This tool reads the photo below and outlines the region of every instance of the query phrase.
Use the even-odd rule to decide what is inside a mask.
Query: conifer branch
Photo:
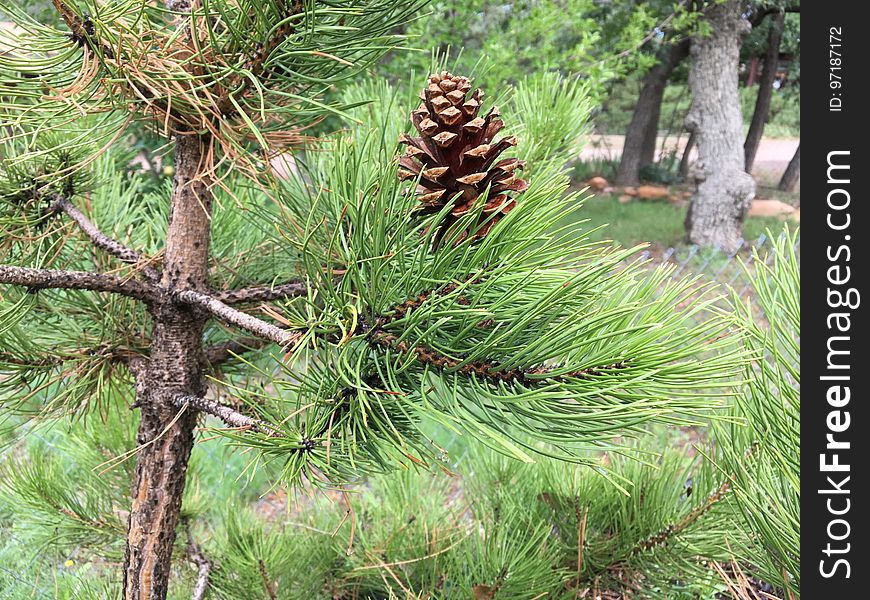
[[[186,405],[201,412],[214,416],[233,428],[267,434],[273,437],[282,437],[275,427],[261,420],[246,415],[230,407],[213,400],[199,397],[181,395],[174,399],[174,405],[180,408]]]
[[[62,212],[69,216],[78,227],[85,233],[95,246],[111,254],[126,263],[136,265],[142,264],[143,258],[139,253],[102,233],[69,199],[59,194],[51,194],[52,208],[55,212]],[[149,280],[156,281],[160,277],[157,271],[152,267],[146,265],[141,267],[141,271]]]
[[[52,0],[53,5],[70,30],[69,38],[79,46],[86,46],[95,52],[100,53],[110,59],[114,57],[114,51],[109,45],[100,45],[94,38],[96,31],[93,23],[86,14],[84,19],[79,17],[71,8],[67,3],[62,0]]]
[[[634,556],[640,553],[664,544],[696,522],[727,496],[732,487],[730,478],[722,482],[718,488],[704,500],[702,504],[694,509],[679,521],[669,525],[638,543],[631,551],[629,556]]]
[[[157,295],[157,289],[152,285],[144,282],[93,272],[27,268],[7,265],[0,265],[0,283],[24,286],[30,291],[34,291],[42,289],[75,289],[115,293],[137,299],[147,303],[154,301]]]
[[[286,0],[280,4],[282,8],[281,13],[284,18],[283,24],[273,31],[268,39],[257,43],[255,51],[249,55],[242,66],[242,72],[247,72],[258,78],[264,74],[266,62],[271,54],[289,37],[296,31],[296,23],[294,17],[304,12],[305,4],[300,0],[295,0],[291,6],[286,6],[290,3]],[[216,104],[218,115],[228,117],[234,116],[239,111],[230,98],[243,95],[251,82],[248,76],[237,74],[230,78]]]
[[[267,322],[235,309],[209,295],[191,290],[184,290],[174,296],[179,301],[200,308],[210,313],[219,320],[227,324],[240,328],[266,340],[272,341],[284,347],[292,346],[302,337],[302,333],[298,331],[289,331],[278,327]]]
[[[231,305],[255,302],[265,302],[306,295],[308,288],[307,283],[300,281],[291,281],[286,283],[270,286],[262,286],[246,288],[238,290],[228,290],[213,293],[213,297],[226,304]]]
[[[260,349],[265,345],[266,341],[260,338],[249,337],[245,337],[216,344],[204,348],[204,354],[206,362],[213,367],[217,366],[231,359],[234,355],[238,355],[246,352]]]
[[[534,384],[540,382],[564,381],[568,379],[584,379],[627,368],[628,364],[624,361],[606,365],[591,367],[563,373],[555,373],[562,368],[541,366],[527,369],[517,368],[506,370],[500,370],[494,361],[484,360],[473,361],[465,363],[464,359],[450,357],[426,345],[418,344],[412,347],[395,335],[380,329],[375,329],[369,335],[370,342],[374,345],[395,350],[404,354],[413,353],[419,361],[442,370],[450,370],[467,375],[475,375],[494,381],[514,383]],[[552,373],[552,376],[540,378],[527,378],[534,375],[548,375]]]

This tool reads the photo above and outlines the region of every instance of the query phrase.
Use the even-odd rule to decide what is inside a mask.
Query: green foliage
[[[597,157],[588,159],[581,159],[574,162],[571,167],[571,178],[572,182],[581,185],[590,179],[599,176],[611,181],[615,178],[619,163],[619,159]]]
[[[48,25],[38,22],[17,7],[0,2],[0,10],[10,15],[20,30],[0,30],[0,44],[16,51],[0,54],[0,112],[4,123],[21,136],[46,126],[70,128],[85,114],[127,115],[113,127],[96,126],[82,133],[82,143],[111,137],[133,120],[144,120],[166,138],[176,133],[210,133],[215,141],[213,165],[233,164],[254,176],[264,168],[257,156],[269,156],[301,141],[305,128],[342,108],[320,101],[329,87],[359,73],[402,39],[389,32],[420,8],[422,1],[353,0],[325,3],[308,2],[215,0],[194,4],[190,15],[174,15],[162,7],[129,0],[109,4],[92,7],[89,15],[81,4],[58,2],[65,25]],[[202,27],[208,22],[219,22],[220,26]],[[174,20],[181,20],[177,28],[169,24]]]
[[[692,425],[707,422],[731,395],[747,361],[710,285],[644,267],[629,250],[593,239],[591,227],[559,221],[585,204],[563,170],[584,132],[597,86],[629,63],[607,61],[608,52],[632,49],[654,20],[645,7],[621,15],[617,32],[603,45],[590,0],[505,7],[512,30],[488,37],[483,46],[499,69],[489,72],[511,130],[519,133],[531,187],[481,241],[450,236],[432,243],[444,214],[420,215],[414,195],[397,177],[396,145],[415,101],[379,81],[359,81],[323,102],[327,88],[362,70],[401,38],[388,32],[415,12],[420,2],[295,3],[225,0],[197,3],[191,18],[133,0],[70,8],[63,27],[40,25],[13,7],[3,6],[25,29],[9,36],[20,55],[0,54],[0,116],[12,142],[2,204],[3,260],[23,266],[86,270],[132,277],[132,267],[93,250],[82,232],[20,197],[34,179],[58,186],[103,231],[158,261],[167,224],[169,179],[129,169],[131,150],[107,147],[133,122],[164,135],[209,132],[215,142],[206,172],[217,177],[208,284],[217,291],[299,278],[311,285],[307,295],[246,310],[302,333],[293,350],[266,347],[234,357],[210,373],[213,397],[271,425],[257,432],[223,428],[210,421],[191,462],[178,543],[174,597],[190,597],[195,573],[183,563],[189,534],[213,563],[211,590],[216,597],[405,597],[431,591],[447,597],[504,596],[574,597],[580,585],[617,584],[626,569],[646,584],[650,597],[712,596],[710,562],[745,546],[717,472],[682,449],[658,457],[640,440],[661,424]],[[150,318],[147,309],[128,298],[84,291],[11,289],[0,294],[0,406],[3,410],[2,529],[51,557],[36,566],[5,542],[0,551],[30,583],[1,575],[20,597],[51,577],[58,597],[114,597],[120,584],[106,566],[119,560],[135,436],[132,377],[122,364],[149,347]],[[293,155],[299,172],[278,180],[266,165],[272,154],[298,142],[306,127],[328,115],[341,119],[346,130]],[[538,48],[553,56],[566,51],[582,78],[552,72],[523,78]],[[202,334],[209,345],[236,336],[212,320]],[[447,472],[450,454],[468,450],[462,478]],[[479,224],[486,193],[457,229]],[[495,6],[472,4],[489,26]],[[62,141],[39,147],[48,128]],[[566,21],[566,10],[587,16]]]
[[[625,204],[618,202],[617,196],[602,195],[586,200],[580,208],[568,213],[559,221],[560,225],[568,226],[572,225],[583,234],[587,232],[591,240],[612,240],[620,245],[627,246],[648,242],[661,249],[672,247],[685,247],[685,233],[683,225],[686,207],[663,202],[632,201]],[[750,242],[757,241],[768,228],[776,234],[786,226],[786,222],[777,217],[749,217],[744,224],[744,239]],[[581,224],[577,222],[582,219],[585,223]]]
[[[599,100],[605,83],[632,70],[649,66],[651,57],[636,51],[648,34],[673,7],[667,3],[646,3],[638,5],[604,4],[587,0],[565,0],[554,2],[534,0],[516,3],[487,0],[474,0],[464,3],[436,1],[429,4],[429,15],[411,23],[406,32],[415,46],[430,49],[445,56],[453,71],[475,75],[479,85],[489,90],[499,90],[506,84],[517,84],[531,74],[543,71],[557,71],[566,76],[579,77],[587,81],[593,102]],[[425,72],[430,62],[426,53],[394,54],[389,61],[380,65],[379,72],[394,81],[403,81],[408,71]],[[681,12],[676,20],[685,18]]]
[[[717,457],[722,470],[732,474],[735,498],[743,516],[742,529],[755,542],[746,558],[764,580],[797,596],[800,589],[800,274],[796,246],[799,230],[787,231],[777,239],[768,261],[756,251],[746,270],[752,281],[757,303],[762,309],[767,326],[760,324],[751,306],[734,295],[733,304],[745,329],[745,344],[756,359],[747,368],[748,384],[738,399],[734,415],[742,420],[729,426],[720,425],[715,429],[721,454]]]
[[[373,478],[343,494],[301,488],[289,495],[283,488],[271,488],[264,477],[242,483],[233,476],[241,463],[220,440],[201,441],[192,469],[175,569],[178,575],[170,592],[172,600],[190,597],[197,570],[184,559],[188,532],[212,565],[210,595],[219,598],[404,598],[425,594],[438,598],[468,597],[489,592],[492,598],[540,597],[569,600],[581,589],[622,590],[625,583],[643,586],[642,598],[711,598],[723,588],[708,561],[728,560],[729,550],[741,551],[747,543],[734,525],[735,513],[727,497],[697,514],[720,485],[720,475],[691,452],[684,437],[663,431],[634,450],[644,461],[613,455],[595,457],[598,467],[608,466],[626,485],[626,494],[594,470],[544,458],[528,465],[456,439],[450,452],[465,455],[453,471],[429,472],[415,469]],[[16,491],[7,501],[30,489],[27,474],[14,467],[28,459],[31,470],[50,471],[53,465],[73,465],[80,485],[73,495],[59,485],[38,485],[47,491],[32,502],[6,501],[1,518],[7,571],[0,570],[0,585],[15,599],[57,585],[50,598],[117,597],[119,584],[106,560],[116,556],[124,533],[111,528],[103,546],[84,544],[86,537],[53,536],[58,519],[55,508],[91,504],[105,506],[88,517],[115,521],[129,501],[106,489],[125,477],[132,461],[110,470],[100,465],[127,449],[132,418],[122,416],[85,435],[76,429],[33,429],[33,438],[4,469],[5,487]],[[33,562],[25,543],[42,537],[42,560]],[[652,444],[669,448],[661,456],[651,453]],[[63,531],[77,520],[60,520]],[[681,524],[679,531],[663,536],[662,532]],[[50,444],[52,455],[40,450]]]
[[[306,278],[319,293],[284,305],[288,326],[305,329],[306,343],[282,362],[285,375],[276,379],[266,367],[260,375],[273,383],[275,391],[267,394],[230,381],[231,394],[268,422],[279,423],[280,436],[226,434],[261,451],[259,460],[280,464],[287,481],[318,473],[332,482],[413,462],[436,464],[440,446],[421,432],[420,423],[431,418],[514,457],[528,461],[536,452],[584,462],[583,449],[612,446],[611,432],[641,433],[647,424],[666,420],[689,424],[720,401],[723,379],[740,362],[728,348],[728,336],[703,349],[723,351],[699,365],[695,358],[702,349],[696,341],[716,338],[727,330],[725,321],[715,318],[698,325],[692,315],[707,308],[712,299],[695,301],[698,290],[690,279],[667,284],[668,275],[621,264],[635,252],[591,242],[574,227],[553,227],[565,213],[583,204],[577,194],[565,193],[568,179],[553,166],[542,165],[515,209],[480,242],[455,244],[449,240],[433,253],[431,239],[439,214],[423,219],[412,216],[415,202],[395,176],[394,141],[383,137],[393,127],[371,122],[351,129],[348,136],[330,143],[329,151],[309,153],[306,179],[294,178],[277,191],[287,212],[280,214],[279,229],[300,233],[282,237],[289,253],[298,251]],[[548,144],[563,145],[562,139],[541,140],[538,149],[546,156]],[[378,106],[393,106],[386,98]]]

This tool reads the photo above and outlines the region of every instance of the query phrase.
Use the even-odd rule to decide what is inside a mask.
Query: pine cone
[[[527,182],[517,176],[514,171],[524,168],[524,162],[513,157],[495,162],[500,154],[518,142],[514,136],[504,137],[493,143],[494,136],[505,126],[496,107],[491,108],[484,118],[478,116],[484,92],[478,88],[467,98],[471,85],[468,78],[444,72],[430,76],[428,87],[419,95],[423,101],[411,114],[411,120],[420,137],[400,136],[400,143],[407,144],[407,149],[400,159],[399,177],[403,180],[419,180],[417,191],[420,211],[425,214],[438,213],[449,203],[451,208],[436,239],[438,243],[462,216],[472,210],[479,196],[489,188],[489,196],[478,221],[459,235],[459,241],[467,237],[482,238],[516,203],[512,196],[524,192],[528,187]]]

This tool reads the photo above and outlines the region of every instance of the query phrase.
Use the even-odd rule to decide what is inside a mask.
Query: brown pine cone
[[[484,92],[478,88],[468,97],[471,86],[468,78],[444,72],[430,76],[428,87],[419,95],[423,101],[411,114],[411,120],[420,137],[400,136],[400,142],[408,146],[400,161],[399,177],[404,180],[419,180],[417,191],[420,211],[425,214],[437,213],[449,204],[451,209],[440,228],[436,242],[452,231],[456,222],[474,208],[477,199],[489,188],[489,194],[478,221],[460,234],[458,242],[469,236],[478,239],[486,235],[497,222],[516,205],[514,197],[529,188],[527,182],[516,175],[515,171],[523,168],[525,162],[514,158],[496,160],[503,151],[517,143],[516,137],[508,136],[492,142],[504,125],[495,106],[483,117],[478,116]]]

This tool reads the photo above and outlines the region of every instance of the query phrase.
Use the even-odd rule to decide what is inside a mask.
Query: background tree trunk
[[[670,45],[665,54],[650,70],[644,78],[643,85],[630,122],[626,132],[624,144],[615,182],[619,185],[636,185],[639,181],[639,174],[642,167],[651,164],[654,160],[659,121],[664,92],[672,72],[688,54],[689,40],[684,40],[678,43]]]
[[[193,443],[197,414],[192,408],[178,409],[172,402],[178,395],[202,397],[204,393],[202,333],[206,318],[195,309],[173,302],[172,294],[177,291],[205,289],[207,276],[210,229],[211,195],[203,169],[204,146],[208,140],[195,136],[177,136],[175,155],[175,172],[161,283],[172,292],[150,308],[153,323],[150,363],[141,377],[137,401],[142,411],[137,438],[138,453],[133,485],[124,570],[124,596],[126,600],[163,600],[167,594],[172,552],[179,518],[188,462]]]
[[[691,155],[696,142],[696,136],[695,131],[691,131],[686,143],[681,159],[679,167],[679,173],[682,178],[687,179],[689,174],[689,168],[691,160]]]
[[[785,13],[780,11],[774,15],[768,37],[768,46],[764,59],[757,97],[751,122],[744,145],[745,159],[745,169],[747,173],[751,172],[755,158],[769,115],[773,90],[773,84],[775,80],[781,42],[783,37]]]
[[[781,190],[789,192],[793,192],[797,183],[800,178],[800,144],[799,144],[780,181],[778,187]]]
[[[692,93],[692,103],[686,119],[687,128],[696,133],[699,157],[693,172],[698,185],[687,214],[685,225],[689,241],[702,246],[717,246],[728,252],[735,252],[741,244],[743,223],[756,190],[755,181],[744,171],[742,120],[738,92],[738,67],[741,39],[750,28],[748,22],[742,18],[742,4],[737,0],[729,0],[710,6],[706,11],[706,17],[712,29],[710,35],[693,38],[689,82]]]

